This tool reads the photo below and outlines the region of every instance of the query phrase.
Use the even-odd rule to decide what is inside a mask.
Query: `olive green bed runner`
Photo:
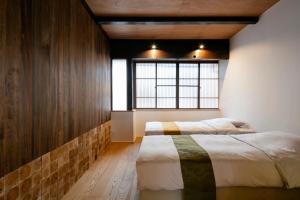
[[[176,124],[175,122],[162,122],[163,129],[164,133],[164,135],[179,135],[181,134],[180,130]]]
[[[212,164],[208,154],[204,149],[195,142],[191,136],[187,135],[181,135],[179,136],[172,136],[173,141],[177,149],[180,159],[181,170],[184,184],[183,197],[184,200],[216,200],[216,188],[215,181]]]

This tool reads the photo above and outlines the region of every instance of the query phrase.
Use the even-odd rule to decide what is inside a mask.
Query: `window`
[[[218,70],[218,62],[212,62],[161,62],[136,62],[134,70],[135,84],[135,108],[214,108],[218,108],[219,93],[218,88],[219,83]]]
[[[199,71],[198,73],[199,68],[199,64],[197,63],[180,63],[179,66],[179,108],[198,108],[198,99],[199,93],[198,95],[199,85]]]
[[[127,109],[127,63],[126,59],[113,59],[112,62],[112,110],[115,111],[126,111]]]

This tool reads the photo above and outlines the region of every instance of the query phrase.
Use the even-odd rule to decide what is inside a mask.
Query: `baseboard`
[[[135,138],[135,142],[141,142],[143,138],[143,136],[138,136]]]
[[[113,143],[134,143],[134,141],[110,141]]]

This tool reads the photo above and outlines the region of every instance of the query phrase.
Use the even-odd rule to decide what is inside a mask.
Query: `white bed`
[[[211,160],[216,183],[217,193],[223,188],[229,188],[242,187],[250,189],[257,188],[274,188],[278,191],[289,191],[282,188],[294,189],[300,194],[297,188],[300,188],[300,137],[296,135],[282,132],[269,132],[267,133],[262,133],[238,135],[191,135],[194,141],[206,150]],[[145,136],[142,142],[136,163],[138,179],[138,187],[141,192],[142,199],[147,199],[147,193],[154,194],[163,194],[179,195],[179,200],[182,189],[184,189],[179,156],[171,136],[165,135],[157,136]]]
[[[205,120],[199,121],[175,121],[173,122],[176,130],[177,130],[179,134],[183,135],[200,134],[238,134],[253,133],[256,131],[250,127],[247,123],[240,121],[230,119],[226,118],[218,118],[216,119]],[[153,135],[162,135],[166,134],[165,131],[164,123],[171,123],[169,122],[162,122],[154,121],[152,122],[146,122],[145,127],[145,134],[146,136]]]

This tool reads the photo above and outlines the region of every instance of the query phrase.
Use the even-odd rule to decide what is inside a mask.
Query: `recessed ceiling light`
[[[205,45],[204,44],[200,44],[199,47],[200,49],[204,49],[205,47]]]

